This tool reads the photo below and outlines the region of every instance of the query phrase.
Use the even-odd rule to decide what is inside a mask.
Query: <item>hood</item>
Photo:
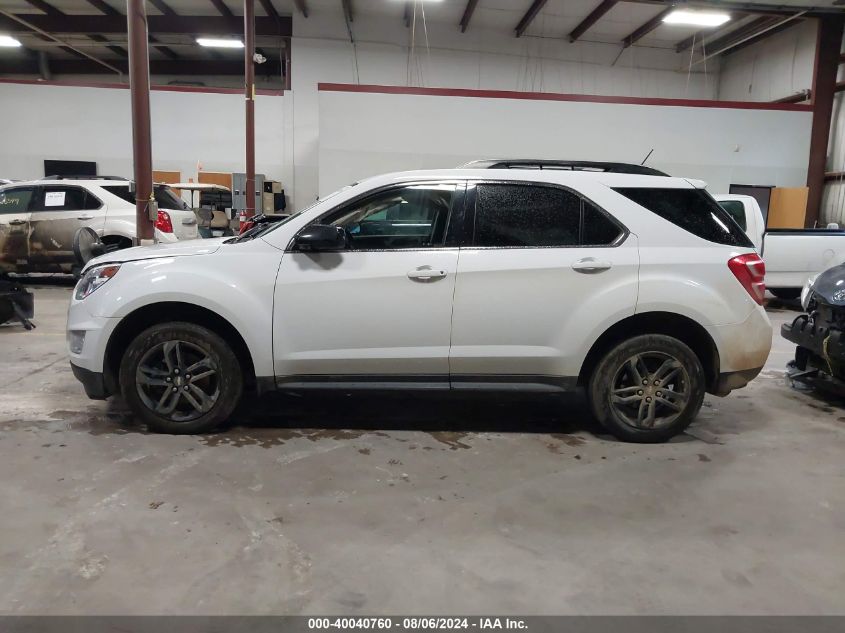
[[[831,268],[819,274],[812,286],[812,291],[820,299],[824,302],[834,306],[845,306],[845,263]]]
[[[93,265],[109,263],[120,263],[140,260],[198,255],[206,255],[216,252],[227,238],[213,238],[211,239],[198,239],[136,247],[110,252],[89,261],[85,268],[89,268]]]

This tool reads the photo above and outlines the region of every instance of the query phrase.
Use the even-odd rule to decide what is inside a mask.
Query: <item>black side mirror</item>
[[[319,252],[341,251],[348,248],[348,240],[346,231],[341,227],[315,224],[307,227],[300,232],[294,239],[294,246],[298,251]]]

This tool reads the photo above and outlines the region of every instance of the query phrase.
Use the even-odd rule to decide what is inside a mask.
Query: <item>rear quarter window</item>
[[[753,248],[753,244],[737,223],[733,220],[726,210],[702,189],[686,188],[648,188],[620,187],[613,190],[648,210],[692,234],[705,240],[724,245]]]

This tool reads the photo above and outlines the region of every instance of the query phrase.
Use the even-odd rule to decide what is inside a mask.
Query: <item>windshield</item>
[[[355,182],[353,185],[348,185],[316,200],[315,202],[301,210],[278,222],[266,223],[259,224],[240,235],[226,241],[225,243],[235,243],[251,239],[268,234],[318,205],[332,198],[354,186]]]

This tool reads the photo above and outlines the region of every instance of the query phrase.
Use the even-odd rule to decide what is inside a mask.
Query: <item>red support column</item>
[[[840,16],[832,15],[818,18],[818,30],[813,82],[811,93],[812,97],[813,113],[807,183],[809,189],[805,223],[805,227],[815,227],[819,220],[824,189],[824,180],[836,82],[842,44],[844,19]]]
[[[246,138],[246,209],[245,216],[249,218],[255,215],[256,201],[255,162],[255,132],[254,109],[255,87],[254,71],[255,33],[254,0],[244,0],[245,70]]]
[[[143,243],[154,239],[154,227],[148,211],[148,206],[153,194],[151,143],[149,61],[148,52],[148,31],[144,0],[127,0],[127,23],[129,52],[129,68],[132,126],[134,175],[136,190],[136,243]]]

